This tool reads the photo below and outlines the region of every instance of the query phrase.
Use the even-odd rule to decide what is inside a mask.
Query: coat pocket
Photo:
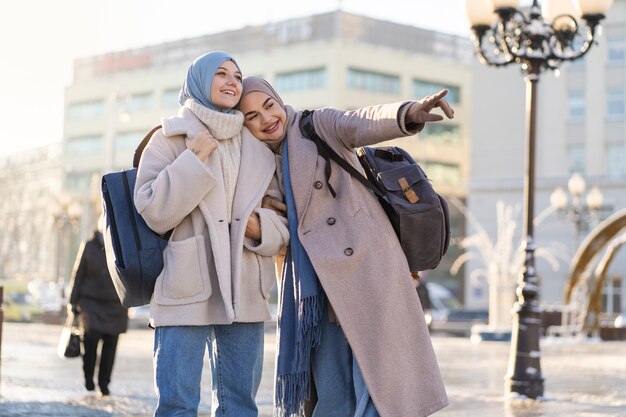
[[[207,300],[212,292],[207,260],[205,236],[200,235],[180,241],[170,241],[165,250],[163,272],[155,288],[154,298],[157,303],[164,305],[183,305]]]
[[[242,293],[246,293],[246,299],[249,302],[257,302],[269,299],[270,293],[276,279],[276,277],[273,257],[269,257],[261,256],[244,248],[241,277],[241,289]]]

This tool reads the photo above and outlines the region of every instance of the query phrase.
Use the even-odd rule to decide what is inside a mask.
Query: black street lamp
[[[586,187],[586,183],[583,177],[578,173],[574,173],[569,179],[567,185],[568,191],[572,198],[571,204],[568,204],[568,195],[562,187],[555,188],[550,197],[550,202],[552,207],[559,212],[565,214],[567,220],[574,224],[574,230],[573,251],[576,252],[580,243],[580,233],[587,228],[589,224],[600,220],[600,211],[603,207],[603,194],[597,186],[592,187],[586,194],[585,202],[582,202],[582,196]]]
[[[520,64],[526,83],[526,132],[523,229],[524,237],[525,263],[519,278],[516,292],[518,299],[513,309],[513,322],[511,351],[506,379],[508,392],[534,399],[542,396],[544,391],[544,379],[541,372],[539,343],[541,319],[541,310],[537,301],[538,291],[534,254],[535,249],[533,228],[534,208],[536,118],[537,86],[540,74],[547,70],[557,70],[562,62],[576,60],[588,52],[594,42],[597,28],[613,0],[579,0],[575,6],[573,0],[544,0],[541,8],[536,0],[527,8],[519,10],[517,0],[466,0],[466,7],[473,33],[476,52],[482,64],[499,68],[511,64]]]

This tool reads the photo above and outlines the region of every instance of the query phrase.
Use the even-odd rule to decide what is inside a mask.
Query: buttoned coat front
[[[182,108],[179,116],[163,120],[163,127],[154,134],[144,151],[139,165],[135,190],[135,206],[150,228],[160,234],[175,229],[164,252],[164,269],[157,279],[150,305],[151,323],[155,326],[229,324],[233,322],[257,322],[271,319],[268,298],[276,276],[273,258],[288,241],[287,221],[271,210],[261,208],[261,201],[275,177],[275,158],[272,152],[260,142],[248,135],[242,137],[240,165],[232,208],[232,223],[228,222],[226,195],[220,159],[217,151],[213,151],[206,162],[201,161],[186,145],[186,138],[207,128],[189,109]],[[260,216],[262,241],[255,242],[244,236],[248,219],[253,211]],[[235,134],[240,135],[241,123]]]
[[[427,327],[407,262],[396,235],[376,197],[340,167],[333,163],[330,183],[338,195],[333,199],[325,180],[325,161],[319,155],[313,142],[303,137],[298,126],[301,115],[287,105],[288,151],[291,180],[299,223],[298,235],[310,259],[362,371],[367,388],[381,417],[420,417],[429,415],[447,405],[447,398]],[[329,108],[315,110],[313,117],[316,132],[336,151],[362,172],[355,154],[355,148],[413,134],[405,128],[404,115],[411,102],[370,107],[347,112]]]

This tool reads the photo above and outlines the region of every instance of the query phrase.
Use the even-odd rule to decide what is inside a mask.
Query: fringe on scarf
[[[319,346],[321,335],[320,324],[323,316],[324,308],[324,296],[320,294],[302,299],[299,305],[298,315],[300,318],[296,331],[296,342],[294,362],[293,367],[299,371],[303,371],[305,367],[310,367],[310,361],[311,351]]]
[[[304,416],[304,401],[310,398],[311,365],[311,352],[319,346],[321,338],[321,331],[320,324],[323,317],[324,307],[324,296],[322,294],[304,298],[299,304],[298,315],[300,319],[297,331],[294,362],[291,368],[297,370],[296,372],[277,376],[275,392],[275,408],[277,417],[297,417]]]

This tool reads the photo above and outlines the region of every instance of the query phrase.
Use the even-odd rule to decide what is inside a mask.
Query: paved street
[[[463,338],[434,336],[434,343],[449,394],[451,405],[435,415],[439,417],[539,417],[547,416],[572,417],[626,416],[626,342],[608,342],[579,344],[554,341],[542,341],[542,368],[545,379],[546,400],[542,401],[517,400],[505,401],[503,394],[503,378],[507,363],[509,343],[490,342],[475,345]],[[132,330],[121,336],[111,387],[112,396],[108,398],[88,393],[83,388],[80,359],[59,359],[56,355],[56,344],[61,328],[53,325],[4,323],[0,377],[0,417],[123,417],[151,415],[155,402],[152,384],[152,368],[151,361],[152,331],[148,329]],[[266,333],[266,352],[263,380],[258,399],[262,417],[271,416],[273,364],[275,340],[272,328],[268,325]],[[200,416],[210,415],[209,366],[205,360],[204,385]]]

